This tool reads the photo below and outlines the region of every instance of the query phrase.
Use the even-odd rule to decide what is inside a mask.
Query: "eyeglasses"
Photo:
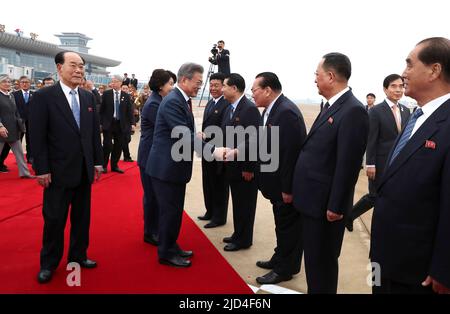
[[[259,87],[258,87],[254,89],[251,89],[251,92],[254,93],[258,90],[263,88]]]

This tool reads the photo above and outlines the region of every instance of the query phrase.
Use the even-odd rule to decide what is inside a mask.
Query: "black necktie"
[[[187,100],[188,107],[189,105],[190,112],[192,112],[192,102],[190,98]]]
[[[323,116],[330,106],[329,102],[326,102],[326,103],[322,109],[322,111],[320,113],[320,117],[321,117]]]

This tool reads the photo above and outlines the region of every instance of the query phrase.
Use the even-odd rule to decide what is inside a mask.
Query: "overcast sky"
[[[378,0],[374,1],[340,0],[291,1],[285,0],[229,0],[225,1],[191,0],[131,1],[120,2],[101,0],[79,0],[75,1],[57,0],[34,1],[22,0],[19,6],[27,10],[18,11],[12,5],[9,13],[3,9],[0,14],[0,24],[5,24],[7,32],[13,32],[17,28],[22,29],[26,37],[31,31],[39,34],[38,39],[59,44],[59,40],[52,35],[62,32],[81,32],[94,39],[88,45],[92,54],[122,61],[120,67],[110,68],[112,74],[133,73],[141,80],[147,80],[154,68],[165,68],[177,72],[180,65],[188,61],[200,63],[205,67],[205,74],[209,67],[208,58],[213,44],[222,39],[230,51],[231,70],[244,76],[249,91],[255,75],[264,71],[273,71],[279,76],[286,96],[292,99],[314,98],[319,99],[314,81],[314,72],[322,56],[326,53],[335,51],[347,54],[351,60],[353,69],[350,85],[358,98],[363,101],[367,92],[374,92],[379,100],[383,99],[382,81],[387,74],[403,72],[406,57],[418,41],[431,36],[450,37],[449,0]]]

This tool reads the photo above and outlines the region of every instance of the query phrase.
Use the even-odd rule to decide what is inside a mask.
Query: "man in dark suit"
[[[203,227],[207,228],[212,228],[226,224],[229,195],[229,188],[223,172],[223,162],[214,160],[208,162],[204,157],[202,160],[202,173],[203,193],[206,211],[205,215],[197,217],[201,220],[212,220]],[[203,116],[202,132],[206,131],[205,140],[208,143],[212,138],[212,133],[208,132],[208,128],[213,132],[212,128],[221,128],[224,115],[228,108],[229,104],[223,96],[222,88],[225,75],[221,73],[213,73],[210,78],[210,92],[213,98],[206,105]]]
[[[119,76],[113,76],[111,81],[112,89],[105,91],[102,98],[102,104],[100,108],[100,123],[103,134],[103,147],[104,163],[103,161],[104,172],[106,173],[110,156],[111,154],[111,171],[121,173],[124,171],[118,167],[118,163],[122,150],[122,146],[127,137],[135,127],[135,123],[132,106],[129,94],[125,93],[121,90],[122,78]]]
[[[209,58],[209,60],[212,64],[217,65],[218,65],[218,72],[223,74],[228,75],[231,73],[230,67],[230,63],[229,58],[230,54],[229,50],[225,49],[224,48],[225,44],[223,40],[219,40],[217,46],[217,52],[214,56]]]
[[[294,208],[292,202],[292,180],[295,164],[302,144],[306,137],[306,127],[301,112],[295,104],[282,94],[282,86],[277,76],[270,72],[264,72],[257,75],[252,87],[253,98],[257,106],[264,108],[261,123],[259,138],[260,167],[258,175],[258,186],[265,198],[269,199],[273,207],[277,245],[271,258],[267,261],[257,261],[256,266],[272,271],[255,279],[260,284],[274,284],[291,279],[293,275],[300,271],[302,251],[300,214]],[[263,154],[267,154],[270,158],[262,158]]]
[[[184,205],[186,185],[190,180],[192,175],[192,164],[195,135],[194,137],[195,124],[192,112],[192,103],[191,98],[196,96],[202,84],[203,67],[193,63],[186,63],[181,66],[178,72],[178,84],[162,101],[158,110],[153,138],[153,144],[148,158],[152,162],[147,164],[146,172],[150,175],[160,212],[159,221],[159,239],[158,254],[160,264],[178,267],[189,267],[192,262],[186,258],[193,256],[193,252],[183,250],[178,246],[177,241],[180,230]],[[216,149],[219,155],[224,155],[222,150]],[[171,136],[176,133],[176,137]]]
[[[135,78],[135,74],[132,74],[132,77],[130,81],[130,84],[134,86],[137,91],[138,82],[138,80],[139,79]]]
[[[124,76],[122,81],[121,86],[126,85],[124,86],[129,86],[130,84],[130,78],[128,78],[128,74],[126,73],[124,73]]]
[[[64,51],[55,55],[55,61],[60,79],[59,84],[39,90],[35,94],[30,114],[30,137],[34,152],[34,166],[39,184],[44,187],[43,204],[44,229],[43,234],[43,245],[40,257],[41,270],[38,275],[38,281],[42,283],[49,282],[63,255],[64,233],[69,207],[71,207],[71,232],[68,262],[76,262],[85,268],[93,268],[98,265],[87,257],[87,251],[89,240],[91,185],[94,179],[94,171],[98,180],[102,170],[102,153],[100,139],[99,123],[95,111],[95,99],[93,95],[79,87],[84,74],[84,61],[77,53]]]
[[[320,94],[327,100],[322,111],[316,119],[302,147],[296,164],[293,182],[293,190],[294,206],[301,212],[302,228],[302,235],[308,293],[336,293],[338,278],[338,259],[345,229],[344,218],[352,208],[354,191],[366,146],[369,127],[368,116],[363,104],[356,99],[348,86],[348,81],[351,75],[351,63],[347,56],[340,53],[330,53],[325,55],[318,65],[316,72],[316,83]]]
[[[349,231],[353,231],[353,221],[373,207],[375,203],[377,185],[384,171],[387,158],[390,151],[398,135],[405,126],[410,116],[410,112],[408,108],[398,102],[403,97],[404,85],[403,78],[397,74],[391,74],[384,79],[383,84],[386,100],[370,109],[368,113],[369,115],[369,134],[367,147],[366,166],[366,172],[369,182],[369,193],[363,196],[353,207],[346,220],[346,227]]]
[[[405,84],[405,95],[415,99],[419,107],[412,115],[403,131],[397,139],[387,160],[386,170],[379,183],[378,194],[372,219],[371,240],[371,260],[379,271],[374,275],[378,279],[373,287],[373,293],[450,293],[450,113],[450,42],[448,38],[437,37],[426,39],[418,43],[406,59],[407,66],[403,73]]]
[[[365,105],[366,111],[368,111],[373,108],[375,104],[376,98],[375,94],[371,93],[369,93],[366,95],[366,99],[367,105]]]
[[[230,104],[224,115],[223,126],[225,137],[225,146],[237,153],[239,153],[235,159],[224,163],[225,175],[231,190],[233,209],[233,218],[234,232],[231,237],[226,237],[222,240],[227,244],[224,248],[225,251],[237,251],[251,246],[253,241],[253,231],[256,207],[258,189],[255,174],[257,170],[257,155],[251,157],[252,150],[250,146],[251,143],[250,138],[256,138],[260,119],[260,114],[254,103],[253,103],[244,95],[245,87],[245,81],[242,76],[236,73],[232,73],[225,79],[223,89],[224,97]],[[257,153],[257,143],[255,143],[253,153]]]
[[[18,111],[21,118],[25,124],[26,129],[25,134],[23,132],[21,135],[21,141],[25,135],[26,144],[27,160],[30,164],[32,159],[31,156],[31,149],[29,135],[29,126],[28,122],[30,102],[34,93],[30,89],[31,83],[30,79],[26,76],[22,76],[19,78],[20,90],[13,92],[13,96],[14,96]]]

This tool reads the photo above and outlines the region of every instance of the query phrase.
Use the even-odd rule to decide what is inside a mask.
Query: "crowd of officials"
[[[44,229],[39,283],[49,282],[62,257],[64,225],[71,205],[71,235],[68,260],[93,269],[98,263],[88,258],[91,183],[105,172],[110,161],[112,171],[123,173],[117,163],[123,150],[126,160],[126,148],[139,116],[141,124],[141,136],[137,160],[144,190],[144,242],[157,246],[159,263],[175,267],[189,267],[194,253],[177,245],[184,205],[186,185],[191,179],[194,150],[202,156],[203,191],[206,211],[199,219],[209,221],[204,228],[214,228],[226,224],[229,195],[231,191],[234,233],[223,239],[225,251],[232,252],[250,248],[253,242],[253,230],[258,189],[272,203],[275,223],[276,246],[271,257],[255,264],[269,271],[255,280],[261,284],[274,284],[291,279],[300,272],[303,258],[309,293],[337,293],[339,259],[345,228],[352,232],[354,219],[373,206],[370,258],[375,268],[373,293],[450,293],[450,100],[450,40],[436,36],[419,42],[406,58],[406,68],[402,74],[389,74],[382,83],[387,98],[375,105],[375,95],[367,94],[367,108],[354,96],[349,85],[352,69],[350,59],[342,53],[328,53],[320,59],[314,76],[318,91],[326,100],[308,133],[300,109],[282,93],[282,84],[274,72],[262,72],[256,76],[251,86],[253,102],[245,96],[246,82],[238,73],[214,73],[209,78],[211,98],[204,109],[202,130],[196,130],[191,104],[203,83],[203,67],[194,63],[183,63],[177,74],[161,69],[154,70],[149,82],[150,95],[139,101],[143,110],[135,110],[130,94],[126,90],[133,80],[114,75],[109,88],[101,93],[84,81],[84,61],[76,52],[61,52],[55,58],[60,81],[54,85],[35,92],[26,115],[17,114],[15,102],[8,92],[10,82],[7,76],[0,76],[1,106],[0,134],[3,140],[17,129],[13,138],[7,140],[19,161],[20,134],[27,129],[30,158],[39,184],[45,188],[43,205]],[[353,205],[354,191],[365,153],[366,173],[369,179],[369,193]],[[271,161],[262,158],[252,159],[252,145],[256,142],[259,149],[279,156],[278,168],[264,171]],[[418,105],[413,112],[398,102],[405,95],[414,98]],[[180,153],[188,158],[174,159],[174,146],[181,142],[185,143]],[[237,137],[235,130],[253,128],[256,132]],[[7,122],[12,113],[22,124]],[[219,141],[211,126],[223,131]],[[19,168],[21,177],[33,177],[28,173]]]

